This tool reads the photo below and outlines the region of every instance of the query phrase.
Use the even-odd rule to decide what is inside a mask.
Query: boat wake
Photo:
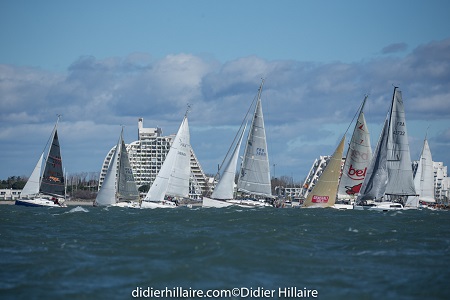
[[[74,208],[67,212],[64,213],[67,213],[83,212],[88,212],[90,211],[80,206],[78,206]]]

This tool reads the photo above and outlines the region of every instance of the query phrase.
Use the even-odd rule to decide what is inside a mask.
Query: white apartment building
[[[138,118],[138,140],[126,145],[134,177],[138,187],[145,185],[151,186],[161,167],[170,148],[171,143],[175,135],[166,136],[162,136],[162,128],[144,128],[143,123],[143,118]],[[190,195],[191,199],[198,199],[205,192],[209,189],[208,179],[205,175],[197,158],[191,147],[191,166]],[[114,146],[105,157],[100,174],[99,183],[99,188],[105,177],[108,166],[116,146]]]

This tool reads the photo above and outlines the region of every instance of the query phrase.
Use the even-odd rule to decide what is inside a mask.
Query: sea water
[[[63,208],[36,208],[7,205],[0,205],[0,299],[131,299],[135,298],[170,299],[224,298],[245,299],[449,299],[450,292],[450,211],[412,210],[384,212],[323,209],[284,209],[264,208],[248,209],[231,207],[218,209],[208,208],[148,209],[102,208],[83,206]]]

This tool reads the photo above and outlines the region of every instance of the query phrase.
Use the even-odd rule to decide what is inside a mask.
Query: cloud
[[[391,44],[383,48],[381,52],[383,53],[381,54],[388,54],[402,52],[406,51],[408,47],[406,43],[400,42],[402,43],[397,43]]]
[[[0,65],[0,129],[0,142],[10,149],[23,149],[20,154],[34,159],[36,146],[39,150],[47,138],[58,114],[62,114],[60,139],[67,154],[68,169],[72,171],[98,171],[107,151],[116,143],[121,124],[126,125],[125,136],[127,143],[136,140],[137,118],[144,117],[146,127],[162,127],[165,134],[175,133],[189,102],[192,106],[190,120],[192,145],[205,171],[211,173],[222,160],[235,133],[256,94],[263,77],[265,81],[262,97],[269,145],[269,154],[276,166],[278,174],[294,175],[298,179],[305,176],[316,156],[331,154],[354,116],[365,94],[369,94],[366,111],[374,146],[392,96],[392,83],[401,87],[406,105],[407,118],[416,126],[422,122],[439,122],[430,134],[431,147],[438,143],[437,134],[448,134],[450,125],[443,125],[450,117],[450,39],[421,45],[403,57],[386,56],[355,63],[323,63],[288,60],[265,60],[255,56],[244,57],[224,63],[212,59],[185,53],[173,54],[155,60],[147,53],[133,53],[125,57],[98,59],[92,56],[84,56],[74,61],[65,73],[54,72],[37,68]],[[33,163],[9,151],[0,163],[4,166],[1,176],[15,175],[16,170],[28,170]],[[403,42],[385,47],[384,54],[407,49]],[[444,147],[436,147],[436,157],[450,163],[449,156]],[[414,140],[423,140],[423,131],[412,128],[407,131]],[[413,144],[414,152],[422,146]]]

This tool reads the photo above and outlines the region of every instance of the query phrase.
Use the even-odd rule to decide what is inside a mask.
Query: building
[[[444,166],[443,162],[433,162],[434,175],[435,191],[435,199],[437,203],[444,204],[448,204],[449,194],[449,190],[450,180],[447,175],[447,166]]]
[[[143,123],[143,118],[138,118],[138,140],[126,145],[134,177],[138,187],[145,186],[150,186],[155,179],[161,167],[170,148],[170,146],[175,135],[163,136],[161,128],[144,128]],[[191,149],[191,168],[190,191],[190,198],[197,199],[209,189],[208,180],[204,173],[198,160],[192,148]],[[114,150],[116,146],[114,146],[105,157],[100,174],[99,183],[100,187],[104,179]]]
[[[0,200],[15,200],[19,198],[22,191],[22,190],[4,189],[0,189]]]

